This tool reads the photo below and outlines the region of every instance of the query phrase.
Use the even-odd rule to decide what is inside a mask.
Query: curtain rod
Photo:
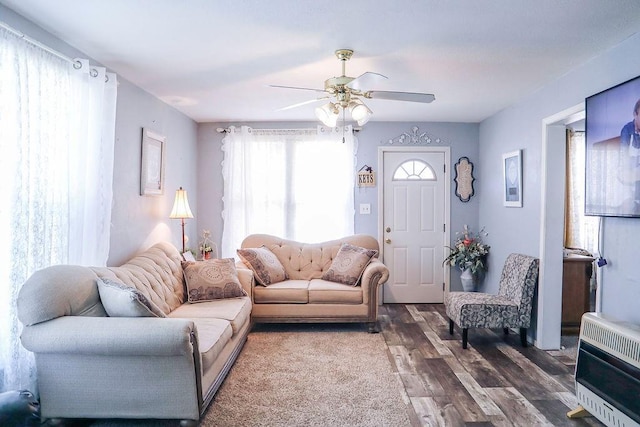
[[[29,43],[54,55],[72,64],[76,68],[82,68],[81,62],[77,60],[69,57],[61,53],[26,35],[20,31],[10,26],[4,22],[0,20],[0,27],[5,29],[13,34]]]
[[[216,133],[228,133],[230,132],[230,128],[225,128],[220,127],[216,128]],[[284,129],[287,130],[292,130],[296,131],[305,130],[313,130],[316,128],[302,128],[298,129]],[[258,131],[269,130],[283,130],[281,129],[256,129],[258,128],[254,129]],[[360,128],[353,127],[353,132],[358,132],[362,129]]]

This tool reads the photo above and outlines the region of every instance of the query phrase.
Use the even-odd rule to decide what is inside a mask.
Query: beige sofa
[[[280,282],[262,286],[254,280],[251,288],[252,308],[252,318],[254,322],[368,322],[370,332],[376,332],[378,328],[377,321],[379,286],[388,279],[388,268],[374,256],[364,270],[356,286],[352,286],[322,279],[324,273],[330,268],[335,257],[344,243],[376,251],[380,249],[377,240],[369,235],[355,235],[322,243],[308,244],[287,240],[274,236],[262,234],[254,234],[245,238],[241,245],[241,249],[266,247],[274,254],[285,269],[288,279]],[[247,263],[241,261],[238,267],[251,268]]]
[[[18,316],[24,327],[21,338],[25,348],[35,353],[42,418],[132,418],[179,419],[186,425],[195,425],[218,389],[245,342],[250,328],[251,302],[249,296],[219,299],[195,304],[186,303],[185,284],[180,253],[171,245],[160,242],[119,268],[94,268],[65,265],[53,266],[34,273],[21,289],[18,299]],[[108,317],[107,312],[114,314],[114,309],[151,310],[164,317],[130,317],[138,315],[125,312],[123,317]],[[252,274],[238,271],[239,282],[237,290],[251,292]],[[119,283],[126,285],[124,290],[104,283]],[[134,305],[130,304],[130,295],[135,295]],[[234,261],[230,266],[235,271]]]

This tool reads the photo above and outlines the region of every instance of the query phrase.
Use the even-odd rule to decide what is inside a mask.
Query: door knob
[[[387,238],[386,240],[385,238],[385,243],[390,244],[391,243],[391,239]]]
[[[389,228],[388,226],[385,231],[388,232],[392,231],[391,230],[390,226]]]

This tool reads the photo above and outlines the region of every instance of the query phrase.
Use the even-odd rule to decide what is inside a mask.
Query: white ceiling
[[[314,121],[313,104],[281,112],[277,109],[316,97],[313,92],[271,88],[268,84],[321,88],[325,79],[342,74],[334,50],[351,47],[356,54],[347,64],[347,75],[355,77],[368,70],[386,75],[389,79],[373,89],[435,93],[436,100],[430,104],[380,100],[365,101],[374,112],[373,121],[429,121],[480,122],[640,30],[640,0],[409,0],[267,0],[182,0],[0,0],[3,4],[199,122],[270,121]]]

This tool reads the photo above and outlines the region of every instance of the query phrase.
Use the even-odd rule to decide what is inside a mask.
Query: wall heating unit
[[[618,321],[598,313],[585,313],[582,317],[575,374],[576,395],[578,403],[582,408],[608,426],[623,427],[640,427],[640,326]]]

